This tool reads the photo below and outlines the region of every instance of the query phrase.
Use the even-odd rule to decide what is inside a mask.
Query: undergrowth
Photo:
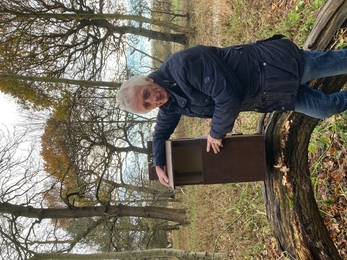
[[[185,186],[180,197],[184,207],[188,209],[190,224],[173,233],[174,243],[175,248],[197,251],[227,252],[232,259],[286,259],[278,249],[267,219],[259,183],[233,183],[235,184],[190,186]],[[258,39],[269,37],[277,33],[282,33],[301,47],[304,43],[319,11],[326,1],[322,0],[292,0],[286,1],[270,0],[195,0],[189,2],[190,25],[196,28],[197,34],[190,38],[190,45],[200,44],[222,46],[251,42]],[[309,148],[309,157],[312,173],[312,181],[316,194],[317,202],[328,227],[337,246],[341,250],[346,250],[347,245],[343,237],[347,237],[346,231],[347,215],[347,186],[341,173],[346,171],[347,137],[347,112],[320,123],[314,131]],[[183,118],[176,131],[174,137],[190,137],[205,136],[209,133],[210,120]],[[233,133],[242,133],[247,134],[255,132],[258,115],[251,112],[241,114],[237,120]],[[347,41],[336,39],[336,47],[345,47]]]

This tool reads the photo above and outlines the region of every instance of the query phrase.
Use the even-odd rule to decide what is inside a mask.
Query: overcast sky
[[[2,127],[4,125],[11,129],[15,125],[18,120],[20,116],[19,115],[18,107],[12,97],[8,95],[6,95],[1,92],[0,93],[0,123]]]

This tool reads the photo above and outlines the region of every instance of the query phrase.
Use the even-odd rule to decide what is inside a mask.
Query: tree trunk
[[[186,34],[176,33],[178,34],[164,32],[160,32],[143,28],[137,28],[129,26],[122,26],[118,27],[113,27],[112,29],[112,33],[127,34],[132,34],[140,36],[146,37],[149,39],[164,41],[169,42],[175,42],[184,45],[186,45],[187,41],[187,36]]]
[[[312,132],[319,120],[293,112],[286,114],[276,112],[271,114],[264,132],[266,143],[266,150],[268,170],[267,178],[263,186],[263,191],[268,217],[273,227],[275,236],[281,249],[292,259],[310,259],[314,260],[325,259],[341,259],[325,225],[316,203],[312,186],[308,164],[308,153],[307,149]],[[318,17],[317,22],[305,45],[308,48],[313,48],[321,50],[326,49],[331,38],[347,18],[347,3],[343,0],[328,1]],[[347,75],[314,81],[313,88],[320,88],[326,92],[338,91],[347,80]],[[324,35],[330,35],[329,40],[320,38]]]
[[[317,17],[316,21],[304,45],[304,49],[321,50],[326,49],[329,43],[337,31],[346,20],[347,5],[345,0],[329,0],[324,6]]]
[[[274,234],[282,250],[286,252],[288,256],[294,259],[310,259],[314,260],[323,259],[340,259],[339,255],[332,241],[321,216],[315,200],[311,182],[307,159],[307,149],[311,133],[319,121],[297,113],[290,113],[287,115],[276,113],[272,115],[265,135],[267,150],[268,166],[269,166],[267,178],[264,184],[264,193],[268,217],[274,230]]]
[[[19,17],[31,18],[46,19],[56,19],[64,21],[71,20],[100,20],[98,21],[107,20],[115,20],[130,21],[134,21],[140,23],[146,23],[157,26],[169,29],[176,32],[188,34],[194,33],[194,28],[181,26],[177,24],[170,22],[152,18],[148,18],[143,16],[136,15],[120,14],[119,13],[107,14],[103,13],[103,14],[79,13],[66,14],[66,13],[62,14],[52,13],[39,13],[41,12],[35,13],[36,12],[30,13],[22,13],[18,12],[14,14]]]
[[[153,207],[149,206],[145,207],[128,206],[120,204],[113,206],[110,205],[106,206],[82,207],[74,208],[36,208],[17,205],[6,203],[0,203],[0,213],[7,214],[11,214],[15,216],[20,216],[30,218],[44,219],[71,218],[96,217],[106,215],[115,215],[120,217],[131,216],[153,218],[177,222],[181,224],[188,224],[185,210],[160,207]]]
[[[174,249],[153,249],[149,250],[128,251],[118,252],[101,253],[91,254],[75,254],[53,253],[47,253],[37,254],[28,260],[39,260],[62,259],[66,260],[68,259],[75,260],[80,259],[85,260],[90,259],[94,260],[95,259],[143,259],[171,258],[174,257],[186,259],[216,259],[214,260],[222,259],[226,259],[226,255],[222,253],[196,252]]]
[[[119,83],[107,81],[96,81],[78,80],[63,78],[42,77],[32,76],[26,76],[15,74],[0,74],[0,79],[5,80],[20,80],[38,82],[54,83],[69,84],[81,86],[96,87],[94,88],[103,87],[108,87],[111,89],[115,89],[120,88],[120,87],[122,83]]]
[[[58,14],[26,13],[14,12],[17,17],[32,18],[47,19],[51,19],[53,18],[65,20],[68,19],[73,19],[77,20],[84,26],[89,25],[93,25],[99,27],[106,28],[110,33],[117,34],[132,34],[149,38],[149,39],[165,41],[174,42],[184,45],[187,43],[187,34],[191,34],[195,32],[195,28],[183,27],[172,23],[144,17],[133,15],[107,14],[86,14],[88,13],[80,14]],[[142,22],[161,27],[165,29],[172,30],[180,33],[172,33],[156,31],[149,29],[139,27],[129,26],[118,26],[114,25],[107,20],[107,18],[111,19],[119,19],[132,20],[138,22]],[[10,11],[0,12],[0,13],[14,13]]]

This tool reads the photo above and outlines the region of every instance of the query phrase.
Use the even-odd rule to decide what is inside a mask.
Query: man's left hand
[[[212,147],[212,148],[214,152],[215,153],[221,152],[220,151],[220,147],[223,147],[222,142],[222,140],[220,139],[215,139],[213,138],[209,135],[208,134],[207,141],[207,146],[206,151],[209,152],[211,147]]]

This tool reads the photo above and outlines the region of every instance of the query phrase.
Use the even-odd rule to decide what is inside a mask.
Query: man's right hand
[[[220,152],[222,150],[219,148],[223,147],[222,140],[220,139],[215,139],[210,136],[210,133],[207,138],[207,146],[206,151],[209,152],[210,152],[210,148],[212,148],[214,152],[215,154],[216,152],[216,154]]]
[[[169,178],[167,176],[163,166],[156,166],[155,169],[156,167],[156,171],[158,178],[159,182],[165,186],[168,187],[170,187],[169,182]]]

